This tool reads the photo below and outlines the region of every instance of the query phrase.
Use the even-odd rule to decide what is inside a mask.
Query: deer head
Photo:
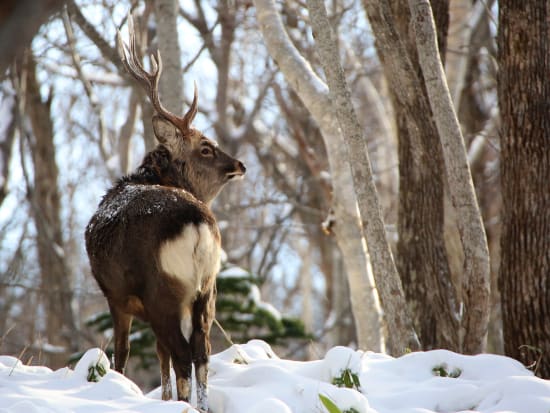
[[[194,96],[191,106],[184,116],[180,117],[167,110],[162,104],[159,97],[158,88],[159,81],[162,71],[162,60],[159,52],[151,56],[151,74],[145,70],[137,57],[137,50],[133,19],[129,15],[128,22],[130,41],[129,48],[123,41],[119,31],[117,35],[117,42],[118,52],[123,63],[128,72],[138,81],[146,91],[157,113],[152,120],[155,135],[160,144],[158,150],[148,153],[141,168],[147,168],[158,175],[160,184],[180,187],[189,191],[198,199],[209,205],[226,183],[235,178],[242,177],[246,170],[244,164],[221,150],[217,144],[191,125],[198,111],[198,93],[196,83],[194,87]]]

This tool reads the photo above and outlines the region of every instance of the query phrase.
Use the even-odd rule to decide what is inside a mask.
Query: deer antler
[[[119,56],[126,69],[142,86],[148,93],[151,101],[157,113],[174,124],[177,127],[183,131],[189,130],[192,122],[198,110],[198,94],[196,82],[194,85],[194,97],[190,108],[184,116],[180,117],[167,110],[161,103],[158,92],[158,85],[162,69],[162,60],[158,49],[155,55],[151,55],[151,60],[152,72],[150,73],[144,69],[138,57],[133,18],[130,14],[128,17],[128,28],[130,40],[129,48],[122,39],[121,33],[117,30],[117,47]]]

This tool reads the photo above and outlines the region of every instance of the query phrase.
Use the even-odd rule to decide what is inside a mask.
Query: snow
[[[264,341],[253,340],[245,344],[233,346],[211,357],[209,380],[209,410],[214,413],[254,413],[327,412],[318,395],[327,396],[342,412],[375,413],[495,412],[546,413],[550,412],[550,382],[536,377],[515,360],[502,356],[484,354],[475,356],[466,356],[443,350],[410,353],[397,359],[380,353],[356,351],[346,347],[333,347],[322,359],[305,362],[280,359]],[[129,379],[110,369],[108,359],[100,349],[91,349],[84,354],[73,370],[65,368],[54,371],[42,366],[26,366],[12,356],[0,356],[0,413],[31,412],[66,412],[85,413],[108,412],[145,413],[198,412],[188,404],[174,401],[166,402],[160,400],[160,388],[145,394]],[[360,392],[354,388],[338,387],[332,383],[335,378],[342,377],[346,372],[357,376]],[[88,382],[91,371],[100,372],[96,377],[97,382]],[[459,377],[444,377],[452,372]]]
[[[261,298],[261,294],[259,288],[255,285],[251,285],[250,292],[248,298],[253,301],[256,307],[270,314],[273,318],[277,320],[281,320],[282,316],[280,312],[271,304],[267,302],[264,302]]]
[[[258,308],[268,313],[276,320],[281,320],[283,315],[271,304],[262,300],[260,290],[257,285],[250,283],[250,291],[247,298]],[[238,266],[231,266],[219,272],[218,277],[227,279],[231,278],[240,279],[248,279],[252,277],[251,273]],[[244,321],[251,320],[254,316],[251,314],[234,314],[233,317]]]
[[[240,267],[236,266],[233,266],[229,268],[222,271],[218,274],[218,277],[227,278],[250,278],[250,273]],[[223,263],[223,258],[222,261]]]

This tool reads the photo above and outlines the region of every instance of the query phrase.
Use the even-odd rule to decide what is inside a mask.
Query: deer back
[[[179,295],[182,302],[188,301],[194,293],[209,287],[219,268],[220,238],[215,219],[207,206],[185,190],[157,185],[137,184],[128,179],[123,179],[108,192],[88,225],[86,232],[86,244],[93,273],[105,295],[111,300],[123,304],[129,295],[144,300],[148,293],[153,295],[167,283],[171,284],[174,295]],[[163,277],[173,279],[162,281]]]

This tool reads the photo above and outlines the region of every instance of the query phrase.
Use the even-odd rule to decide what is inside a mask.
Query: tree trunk
[[[0,51],[0,75],[4,75],[6,70],[18,55],[21,55],[25,47],[29,45],[42,24],[51,16],[63,7],[65,0],[46,0],[38,2],[31,0],[2,0],[0,16]]]
[[[183,77],[181,61],[181,50],[178,39],[177,21],[178,13],[178,2],[175,0],[154,0],[155,6],[157,45],[161,55],[163,64],[163,73],[159,83],[159,93],[165,108],[180,116],[184,111],[183,106],[184,102],[183,95]]]
[[[502,124],[500,133],[501,147],[502,225],[500,279],[502,304],[505,353],[529,365],[538,361],[535,368],[539,376],[550,379],[550,324],[548,318],[550,311],[550,142],[550,118],[548,112],[548,103],[550,99],[550,83],[547,78],[550,71],[550,11],[546,2],[531,0],[504,0],[499,2],[498,60],[499,64],[498,95]]]
[[[353,183],[364,228],[364,233],[373,268],[373,272],[384,311],[389,335],[388,346],[391,355],[402,355],[407,349],[418,350],[420,345],[407,310],[406,302],[401,283],[386,236],[377,193],[373,177],[365,139],[351,101],[351,93],[347,85],[340,59],[336,40],[327,15],[323,0],[307,0],[308,7],[316,46],[329,86],[330,100],[336,115],[348,152],[348,162],[352,170]]]
[[[464,266],[463,287],[466,312],[464,321],[465,333],[463,344],[463,351],[470,354],[480,353],[484,350],[490,312],[489,304],[490,292],[490,263],[486,236],[474,189],[461,130],[452,103],[438,49],[435,25],[429,0],[409,0],[420,63],[424,76],[426,88],[442,144],[451,199],[457,215],[457,222],[464,252]]]
[[[48,366],[55,369],[66,365],[69,355],[76,350],[76,330],[72,306],[71,278],[65,259],[62,231],[60,197],[58,189],[58,169],[55,159],[54,134],[53,125],[50,115],[51,95],[45,103],[41,97],[36,77],[36,65],[32,57],[29,57],[27,67],[26,104],[32,127],[31,147],[34,170],[34,186],[29,193],[37,234],[38,258],[41,276],[41,287],[46,319],[46,335],[48,344],[58,347],[49,352],[48,348],[44,348]]]
[[[458,329],[456,292],[451,280],[444,242],[443,223],[444,168],[441,146],[429,104],[417,58],[415,41],[409,36],[410,13],[406,4],[401,1],[383,0],[375,4],[369,1],[363,1],[376,41],[377,52],[384,68],[384,73],[388,81],[396,114],[399,144],[399,163],[400,185],[398,227],[397,264],[420,336],[420,340],[425,349],[441,347],[456,350],[460,348]],[[444,44],[445,20],[443,15],[439,20],[441,29],[440,43]],[[445,15],[445,9],[440,14]]]
[[[460,347],[457,313],[457,300],[455,288],[452,282],[444,236],[444,219],[445,215],[444,202],[444,163],[441,145],[436,126],[429,109],[425,112],[418,106],[412,114],[394,95],[393,99],[397,121],[399,145],[399,175],[400,181],[398,225],[397,263],[423,349],[443,348],[458,351]],[[404,1],[393,1],[393,8],[396,18],[395,22],[401,38],[406,45],[418,84],[423,85],[423,78],[416,51],[414,36],[410,31],[410,12],[408,6]],[[441,53],[445,53],[448,24],[448,2],[438,2],[437,17],[438,39]],[[426,89],[422,87],[416,92],[429,108]],[[422,130],[411,119],[422,119]],[[392,95],[404,91],[392,89]]]
[[[380,314],[377,308],[376,290],[370,280],[367,268],[367,256],[362,244],[363,240],[353,188],[353,183],[347,159],[346,150],[339,130],[333,120],[333,115],[326,85],[319,79],[305,60],[293,46],[284,29],[273,0],[254,0],[260,29],[270,54],[279,66],[285,77],[320,126],[327,151],[333,187],[333,210],[335,218],[334,232],[345,263],[350,289],[351,305],[357,331],[358,344],[360,348],[372,350],[381,349],[381,329]]]
[[[413,318],[424,350],[443,348],[458,352],[460,345],[456,315],[457,302],[455,290],[451,278],[444,238],[444,187],[441,152],[436,136],[428,130],[423,134],[418,129],[411,127],[400,104],[396,104],[399,145],[399,168],[400,186],[398,224],[397,263]],[[431,140],[435,144],[431,149],[426,147],[426,142]],[[433,171],[440,171],[439,175]]]
[[[135,128],[136,118],[138,111],[139,96],[134,89],[130,92],[129,111],[127,119],[120,129],[118,136],[118,142],[117,149],[119,156],[120,171],[124,174],[129,174],[132,170],[134,166],[132,156],[131,145],[131,141]]]
[[[0,207],[8,194],[8,185],[9,181],[10,165],[12,157],[12,148],[15,140],[16,120],[16,111],[17,109],[15,96],[11,93],[5,93],[3,97],[0,101],[0,113],[6,114],[2,125],[0,125]],[[2,86],[11,91],[8,87],[7,82]]]
[[[489,143],[491,137],[497,135],[498,112],[493,103],[492,98],[487,99],[485,92],[479,90],[479,82],[496,81],[492,75],[494,70],[486,70],[484,59],[495,57],[494,67],[496,70],[496,40],[490,26],[491,22],[490,12],[496,0],[473,2],[469,0],[453,0],[452,5],[451,23],[446,66],[447,79],[468,152],[469,161],[480,209],[485,226],[491,264],[491,316],[487,338],[487,352],[503,354],[502,327],[500,305],[500,293],[497,286],[498,268],[500,261],[500,221],[498,217],[501,208],[500,187],[498,181],[499,149]],[[455,216],[448,216],[447,239],[452,274],[459,274],[463,258],[453,252],[454,248],[461,251]]]

